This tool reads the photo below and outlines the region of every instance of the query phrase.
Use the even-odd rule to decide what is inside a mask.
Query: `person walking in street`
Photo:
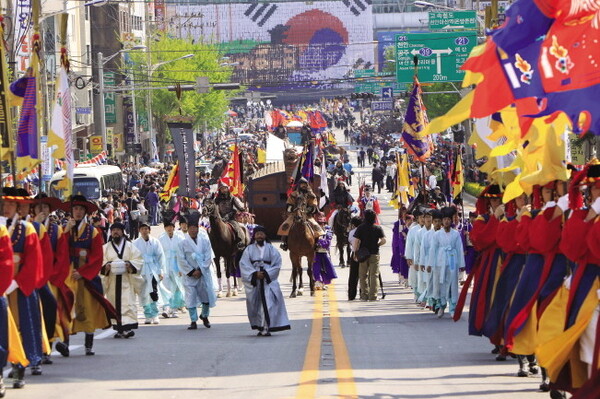
[[[378,195],[379,193],[380,195],[383,184],[383,180],[385,175],[385,173],[383,169],[379,167],[378,163],[375,161],[374,163],[373,161],[372,178],[373,187],[377,186],[378,191]]]
[[[358,166],[361,167],[365,167],[365,161],[366,153],[364,149],[364,148],[360,147],[362,148],[358,151]]]
[[[271,332],[289,330],[290,326],[282,292],[278,282],[278,278],[282,263],[281,255],[277,250],[266,238],[266,230],[261,226],[255,226],[252,243],[244,250],[240,262],[241,274],[245,287],[247,311],[250,324],[253,330],[258,330],[258,336],[270,336]]]
[[[354,174],[352,165],[350,164],[349,159],[345,159],[343,165],[344,170],[345,168],[348,184],[350,187],[352,184],[352,175]]]
[[[151,226],[154,226],[158,224],[158,215],[159,199],[155,186],[151,186],[150,191],[146,194],[145,199],[146,207],[148,208],[150,220],[149,221]]]
[[[353,249],[358,258],[360,256],[359,251],[368,251],[369,255],[363,260],[359,258],[360,262],[359,267],[359,278],[361,294],[361,299],[366,300],[373,301],[377,300],[377,294],[379,271],[379,247],[386,243],[385,235],[381,226],[375,225],[376,215],[374,211],[370,210],[366,210],[364,216],[364,221],[357,229],[354,234],[355,241]]]
[[[150,236],[151,227],[148,224],[142,223],[139,228],[141,236],[132,243],[139,250],[144,261],[144,268],[141,274],[143,279],[139,288],[138,294],[140,297],[140,302],[144,309],[145,320],[145,324],[159,324],[158,314],[159,286],[163,298],[170,296],[170,293],[165,293],[165,290],[161,283],[165,274],[165,257],[163,249],[158,239]]]
[[[133,330],[138,328],[136,296],[136,288],[142,282],[140,274],[144,262],[140,251],[125,236],[125,226],[121,223],[114,223],[111,227],[111,240],[103,246],[103,266],[101,270],[102,280],[106,296],[117,312],[117,317],[113,324],[113,329],[117,331],[113,338],[129,338],[135,335]]]
[[[351,301],[356,298],[358,282],[359,267],[359,263],[356,258],[354,251],[355,242],[356,240],[354,234],[362,222],[362,220],[358,217],[353,217],[351,220],[351,229],[348,236],[348,240],[350,247],[352,251],[349,258],[349,265],[348,290],[348,300]]]
[[[128,234],[130,239],[133,240],[137,239],[139,232],[138,228],[139,224],[140,215],[141,215],[139,208],[138,210],[139,200],[137,199],[137,195],[130,191],[127,194],[127,198],[125,201],[127,208],[127,217],[129,224]]]
[[[184,274],[184,284],[186,292],[185,299],[186,305],[191,321],[191,323],[188,329],[193,330],[197,329],[197,321],[199,317],[206,328],[212,327],[209,321],[210,308],[216,306],[217,297],[215,293],[213,281],[213,275],[211,264],[214,257],[214,253],[211,246],[210,239],[207,232],[199,227],[200,213],[196,212],[188,215],[188,232],[183,240],[179,245],[178,262],[180,271]],[[199,316],[197,310],[198,306],[202,308]]]

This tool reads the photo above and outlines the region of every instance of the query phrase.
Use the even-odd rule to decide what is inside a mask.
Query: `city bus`
[[[117,166],[107,165],[80,165],[74,168],[73,194],[78,194],[83,195],[89,200],[97,200],[113,192],[117,191],[122,192],[124,189],[123,177],[121,169]],[[54,174],[50,183],[50,191],[49,195],[57,197],[63,200],[66,200],[63,195],[63,190],[57,189],[57,185],[65,176],[66,171],[61,171]]]

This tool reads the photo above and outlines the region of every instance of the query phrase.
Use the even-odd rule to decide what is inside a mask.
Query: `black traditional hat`
[[[199,226],[199,222],[201,217],[201,214],[198,212],[191,212],[187,217],[187,222],[189,226]]]
[[[124,224],[119,222],[114,222],[110,227],[111,232],[114,229],[119,229],[125,232],[125,226]]]
[[[41,192],[43,193],[40,193],[34,197],[34,205],[41,204],[45,204],[49,206],[50,208],[50,212],[55,211],[53,210],[59,209],[62,202],[60,199],[54,197],[50,197],[45,193]]]
[[[435,209],[431,211],[431,216],[432,214],[433,219],[437,219],[441,220],[443,217],[441,210]]]
[[[455,215],[456,211],[456,208],[454,207],[445,207],[441,209],[442,217],[443,218],[451,218]]]
[[[27,192],[26,189],[24,192],[14,187],[4,187],[2,190],[2,200],[5,201],[15,202],[22,203],[33,203],[33,200]]]
[[[72,208],[75,206],[81,206],[85,208],[87,214],[95,213],[98,209],[97,205],[89,201],[82,195],[72,195],[69,200],[62,203],[59,208],[67,212],[72,212]]]

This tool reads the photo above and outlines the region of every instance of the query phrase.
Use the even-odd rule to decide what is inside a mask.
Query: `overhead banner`
[[[180,173],[179,187],[177,191],[177,196],[194,197],[196,193],[195,152],[194,151],[194,138],[193,127],[191,123],[173,122],[167,123],[170,130],[174,145],[176,158],[179,161]]]

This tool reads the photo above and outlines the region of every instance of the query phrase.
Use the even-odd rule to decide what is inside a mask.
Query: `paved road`
[[[72,357],[54,356],[54,365],[44,367],[42,377],[27,376],[27,387],[22,390],[8,389],[7,398],[83,399],[142,398],[334,398],[339,397],[424,399],[429,398],[541,398],[547,395],[536,393],[538,378],[516,378],[517,361],[496,362],[485,339],[467,336],[467,321],[452,322],[447,314],[441,321],[430,312],[417,308],[412,302],[411,291],[400,288],[388,265],[391,253],[388,243],[382,253],[382,274],[387,298],[377,302],[347,301],[346,288],[348,269],[337,269],[339,277],[328,291],[286,300],[292,327],[291,331],[274,334],[271,338],[256,337],[248,326],[244,296],[220,299],[211,316],[212,328],[187,331],[187,317],[164,320],[157,326],[141,326],[134,339],[114,340],[111,331],[98,332],[94,357],[83,356],[82,335],[72,339]],[[381,222],[390,241],[395,212],[385,205]],[[285,297],[289,296],[291,286],[288,281],[291,271],[289,258],[285,255],[281,281]],[[381,193],[380,202],[386,205],[390,195]],[[159,235],[160,229],[155,228],[153,234]]]

